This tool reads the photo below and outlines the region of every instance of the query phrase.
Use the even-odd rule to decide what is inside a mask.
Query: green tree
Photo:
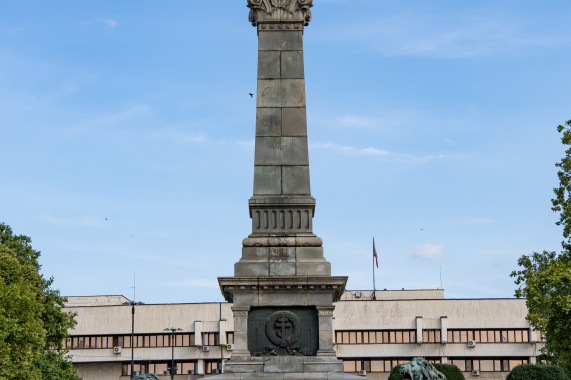
[[[68,336],[68,330],[75,326],[74,315],[63,311],[65,299],[59,295],[59,291],[52,289],[53,278],[46,279],[39,272],[41,267],[38,261],[40,253],[31,247],[31,238],[21,235],[14,235],[10,227],[0,222],[0,379],[13,379],[57,379],[72,380],[79,379],[72,367],[66,351],[62,347],[63,342]]]
[[[554,189],[555,197],[552,201],[552,210],[559,213],[559,219],[555,224],[563,226],[563,238],[561,253],[544,251],[540,253],[536,252],[520,257],[517,265],[523,269],[510,273],[518,287],[515,293],[517,298],[525,297],[528,310],[527,318],[533,328],[545,334],[546,344],[542,352],[542,358],[559,365],[571,376],[571,237],[571,119],[564,126],[559,125],[557,129],[562,135],[561,142],[568,147],[562,160],[555,165],[559,168],[558,175],[560,186]]]

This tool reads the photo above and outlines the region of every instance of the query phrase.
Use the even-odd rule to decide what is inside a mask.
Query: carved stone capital
[[[310,9],[313,5],[313,0],[248,0],[247,6],[250,8],[249,19],[253,26],[256,26],[260,23],[302,22],[306,27],[311,19],[311,13]]]

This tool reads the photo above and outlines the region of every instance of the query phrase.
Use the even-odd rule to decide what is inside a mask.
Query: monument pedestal
[[[339,299],[345,287],[347,277],[318,276],[312,277],[236,277],[218,278],[223,295],[229,302],[233,302],[234,324],[234,349],[231,359],[225,363],[224,374],[216,377],[222,379],[331,379],[358,378],[355,376],[346,376],[343,371],[343,364],[336,356],[333,346],[333,303]]]

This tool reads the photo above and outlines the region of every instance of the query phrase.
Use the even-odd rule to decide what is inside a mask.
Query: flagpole
[[[373,295],[372,299],[375,300],[376,300],[376,293],[375,274],[375,256],[374,253],[372,258],[373,260],[372,264],[373,276]],[[373,239],[373,252],[375,252],[374,236]]]

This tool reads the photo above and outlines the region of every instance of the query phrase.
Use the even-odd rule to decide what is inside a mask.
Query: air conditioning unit
[[[169,373],[169,371],[165,371],[167,370],[163,371],[163,375],[168,375]]]
[[[203,352],[208,352],[210,351],[210,347],[208,346],[203,346],[202,349]]]
[[[213,369],[212,372],[214,374],[220,374],[221,372],[221,370],[219,369]]]
[[[114,346],[116,347],[113,347],[113,353],[116,354],[121,354],[122,350],[122,347],[118,346]]]
[[[473,348],[476,347],[476,341],[474,340],[469,340],[467,345],[468,345],[469,348]]]
[[[367,372],[366,370],[361,370],[357,373],[361,376],[366,376]]]
[[[472,376],[480,376],[480,371],[478,370],[474,370],[471,372]]]
[[[228,351],[233,351],[234,349],[234,344],[228,344],[227,343],[226,348]]]

